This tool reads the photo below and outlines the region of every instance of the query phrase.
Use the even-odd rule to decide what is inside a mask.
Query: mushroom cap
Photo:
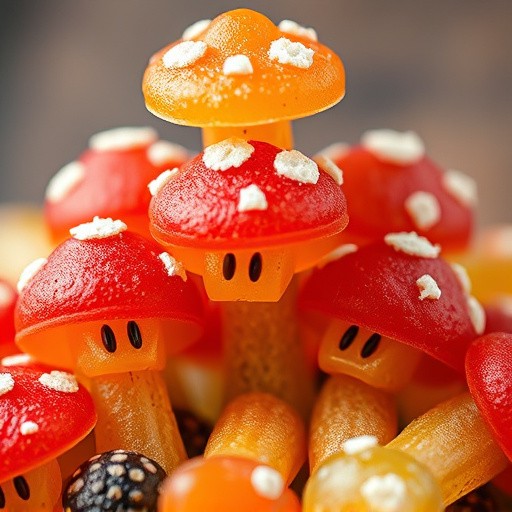
[[[157,116],[173,123],[195,126],[235,126],[264,124],[308,116],[327,109],[339,102],[345,94],[345,79],[343,66],[338,56],[326,47],[310,38],[281,31],[267,17],[248,9],[238,9],[220,15],[209,24],[208,28],[189,41],[180,40],[165,47],[151,58],[143,79],[143,92],[148,110]],[[271,58],[271,45],[282,38],[287,38],[274,48],[274,53],[280,44],[288,48],[283,50],[288,57],[295,55],[300,61],[301,67],[282,59]],[[244,62],[249,64],[232,72],[226,71],[225,65],[226,59],[241,55]],[[173,63],[169,64],[166,54],[170,51],[179,53],[182,48],[190,52],[187,59],[177,53]],[[313,51],[312,60],[305,64],[300,57]]]
[[[395,160],[367,145],[361,144],[339,152],[325,153],[342,169],[344,181],[343,188],[349,208],[350,222],[343,236],[372,241],[380,239],[388,232],[415,231],[435,243],[441,244],[444,251],[461,251],[468,247],[473,231],[475,220],[475,207],[457,196],[450,178],[454,171],[445,171],[420,150],[411,159]],[[396,133],[398,141],[403,134],[396,132],[391,133]],[[460,172],[454,176],[463,176]]]
[[[0,382],[4,383],[11,380],[11,386],[0,385],[0,451],[2,455],[2,463],[0,467],[0,483],[46,463],[64,453],[84,438],[92,429],[96,422],[96,414],[91,397],[85,388],[79,384],[71,374],[43,369],[39,366],[32,367],[0,366]]]
[[[102,132],[93,136],[88,148],[77,160],[66,165],[54,176],[47,187],[44,208],[45,220],[53,239],[59,242],[69,237],[69,229],[90,220],[93,216],[121,218],[134,230],[149,236],[147,213],[151,195],[147,185],[164,171],[179,166],[189,159],[189,155],[184,148],[158,139],[156,132],[149,128],[124,127]]]
[[[317,183],[302,181],[278,174],[275,166],[276,158],[291,154],[292,158],[301,155],[303,162],[307,161],[317,169],[316,164],[296,151],[286,152],[268,143],[255,141],[243,142],[238,139],[228,139],[211,147],[180,168],[178,173],[153,197],[149,211],[151,232],[158,242],[167,245],[184,246],[209,250],[255,248],[279,246],[335,235],[344,229],[348,221],[346,202],[341,188],[327,172],[319,168]],[[230,165],[224,170],[214,170],[203,161],[214,146],[221,148],[228,146],[236,148],[240,145],[254,149],[251,155],[237,167]],[[241,208],[241,191],[255,185],[263,195],[266,205],[247,210]],[[292,173],[295,167],[291,164],[285,167]]]
[[[423,351],[428,354],[463,373],[465,352],[471,342],[478,334],[474,326],[471,306],[475,302],[464,289],[452,266],[439,257],[421,257],[398,250],[384,242],[377,242],[365,246],[336,260],[313,272],[301,291],[299,302],[302,309],[318,312],[353,323]],[[426,275],[431,276],[441,291],[440,298],[419,298],[421,290],[416,280]]]
[[[15,333],[14,322],[14,314],[17,297],[18,295],[14,287],[7,281],[1,278],[0,279],[0,355],[2,355],[4,346],[7,350],[12,347],[16,351],[14,344]]]
[[[479,338],[472,343],[467,352],[466,359],[466,373],[469,389],[487,425],[498,443],[508,458],[512,461],[512,334],[506,333],[491,333]]]
[[[200,333],[203,320],[203,301],[197,289],[191,280],[184,281],[185,275],[178,264],[153,241],[131,231],[122,231],[102,238],[84,239],[70,238],[59,245],[21,290],[16,312],[17,344],[27,352],[44,361],[52,343],[52,336],[33,336],[47,330],[71,324],[109,319],[136,319],[145,318],[160,319],[178,324],[183,324],[184,334],[190,337],[188,343],[192,342]],[[183,343],[177,332],[175,342]],[[163,255],[167,256],[169,267],[165,264]],[[102,220],[97,218],[91,225]],[[58,354],[59,348],[53,347]]]

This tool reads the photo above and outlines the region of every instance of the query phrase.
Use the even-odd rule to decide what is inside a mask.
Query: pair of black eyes
[[[377,333],[373,333],[368,339],[364,345],[362,349],[360,354],[362,358],[367,358],[371,356],[376,350],[381,340],[381,335]],[[356,325],[351,325],[345,332],[342,336],[339,343],[339,350],[346,350],[352,343],[356,337],[359,331],[359,327]]]
[[[30,489],[26,481],[23,476],[15,477],[13,481],[15,489],[18,495],[22,500],[27,501],[30,497]],[[6,505],[5,494],[0,486],[0,509],[4,509]]]
[[[254,254],[251,258],[248,271],[250,280],[255,283],[260,278],[262,270],[262,257],[259,252]],[[236,270],[236,256],[232,253],[228,253],[224,256],[223,265],[223,273],[224,279],[228,281],[233,278]]]
[[[101,328],[101,336],[103,344],[108,352],[112,353],[116,351],[117,347],[116,337],[114,332],[111,327],[105,324]],[[129,340],[132,346],[136,349],[140,349],[142,346],[142,338],[140,330],[136,322],[134,321],[129,321],[127,325],[127,332]]]

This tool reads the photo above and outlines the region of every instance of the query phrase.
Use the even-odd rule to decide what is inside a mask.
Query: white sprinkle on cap
[[[73,161],[61,168],[51,179],[46,187],[45,196],[46,200],[52,203],[56,203],[61,201],[66,198],[69,193],[85,178],[85,164],[78,161]]]
[[[282,64],[289,64],[299,68],[306,69],[310,67],[313,63],[314,50],[308,48],[299,42],[293,42],[286,38],[284,37],[272,42],[268,53],[270,60],[276,60]]]
[[[332,251],[322,258],[316,266],[320,269],[324,267],[328,264],[358,250],[358,246],[355,244],[343,244]]]
[[[318,155],[312,159],[318,164],[319,168],[320,167],[332,177],[336,183],[336,184],[341,186],[343,183],[343,173],[341,169],[328,157],[323,155]]]
[[[187,275],[182,263],[178,262],[176,259],[166,252],[162,252],[158,257],[163,263],[167,272],[167,275],[171,277],[174,276],[180,276],[185,283],[187,280]]]
[[[432,193],[421,191],[417,191],[408,196],[404,205],[407,212],[418,229],[427,230],[431,228],[439,222],[441,218],[441,207],[436,197]]]
[[[268,203],[265,194],[256,184],[252,184],[247,187],[240,190],[240,197],[239,202],[236,209],[240,212],[246,211],[261,210],[266,210],[268,207]]]
[[[437,283],[434,278],[427,273],[416,280],[416,283],[420,291],[419,300],[429,299],[439,299],[441,295],[441,291]]]
[[[475,207],[478,201],[477,185],[475,180],[463,172],[455,170],[447,170],[444,174],[442,180],[442,184],[447,192],[464,206],[469,207]]]
[[[162,59],[165,67],[171,69],[177,69],[186,67],[194,63],[204,55],[207,49],[207,44],[201,41],[184,41],[176,45],[166,52]]]
[[[408,232],[400,232],[398,233],[390,233],[385,236],[384,240],[387,245],[392,246],[395,250],[404,252],[405,253],[414,256],[429,258],[436,258],[439,254],[441,249],[439,245],[433,245],[424,237],[420,236],[414,232],[406,233]]]
[[[485,311],[479,301],[473,296],[469,295],[467,301],[469,309],[469,313],[472,324],[477,334],[482,335],[485,329],[486,319]]]
[[[152,196],[157,195],[160,191],[171,179],[178,174],[178,167],[171,170],[167,170],[163,172],[155,179],[151,181],[148,185],[148,187]]]
[[[344,142],[337,142],[330,145],[319,151],[318,156],[323,156],[328,158],[334,161],[345,156],[349,152],[351,148],[349,144]]]
[[[82,224],[69,230],[70,234],[76,239],[81,240],[87,240],[107,238],[111,236],[115,236],[126,230],[127,228],[126,224],[119,220],[114,220],[111,218],[102,218],[95,216],[92,222]]]
[[[465,267],[460,264],[456,263],[451,263],[450,265],[456,276],[464,292],[468,294],[471,292],[471,286],[472,286],[470,278],[467,271]]]
[[[362,496],[373,512],[403,512],[406,508],[407,501],[408,501],[406,484],[397,474],[389,473],[383,476],[373,476],[368,479],[361,485],[360,490]]]
[[[42,384],[47,387],[61,392],[72,393],[77,392],[79,389],[78,383],[75,376],[67,372],[59,371],[51,371],[51,374],[43,373],[38,380]]]
[[[9,373],[0,373],[0,396],[12,390],[14,387],[15,382],[11,374]]]
[[[211,23],[211,19],[202,19],[194,23],[185,29],[182,35],[182,40],[187,41],[193,39],[199,35],[202,32],[208,28]]]
[[[30,281],[41,269],[48,261],[44,258],[38,258],[25,267],[20,276],[17,286],[18,292],[22,293],[21,292]]]
[[[20,426],[20,433],[23,435],[28,435],[33,434],[38,432],[39,428],[38,424],[32,421],[24,421]]]
[[[271,467],[261,465],[256,467],[251,474],[250,480],[254,490],[258,495],[271,500],[276,500],[281,496],[285,488],[283,479],[280,473]]]
[[[244,55],[236,55],[226,58],[223,64],[223,74],[227,76],[234,75],[247,75],[253,73],[253,68],[251,63],[248,57]]]
[[[286,33],[301,37],[304,37],[317,42],[318,39],[316,31],[312,28],[307,28],[291,20],[282,20],[278,26],[279,30]]]
[[[152,127],[120,127],[100,132],[90,137],[89,142],[89,147],[96,151],[125,151],[145,146],[154,143],[158,138],[158,134]]]
[[[312,160],[296,150],[289,151],[282,151],[276,155],[274,162],[274,167],[276,170],[278,175],[285,176],[291,179],[304,183],[309,183],[316,184],[320,175],[317,164]]]
[[[14,354],[16,355],[7,356],[3,358],[0,362],[1,366],[14,366],[23,365],[31,362],[32,360],[31,356],[27,354]]]
[[[382,129],[380,130],[370,130],[364,133],[361,138],[361,144],[375,156],[383,160],[404,165],[411,164],[421,159],[425,155],[425,150],[423,142],[419,136],[414,132],[410,131],[404,132],[400,132],[388,129]]]
[[[209,146],[204,151],[202,161],[208,169],[224,171],[233,167],[237,168],[250,159],[251,156],[254,151],[254,147],[243,139],[235,138],[230,138]]]
[[[187,161],[190,157],[188,150],[182,146],[178,144],[163,140],[158,140],[147,148],[147,156],[150,162],[155,166],[161,166],[170,163],[175,163]]]
[[[367,435],[362,435],[346,440],[342,445],[342,449],[347,455],[351,455],[363,452],[378,445],[378,441],[375,436]]]

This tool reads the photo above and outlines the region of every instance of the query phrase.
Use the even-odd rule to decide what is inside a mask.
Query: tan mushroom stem
[[[291,124],[289,121],[280,121],[273,123],[249,126],[208,127],[202,127],[203,146],[206,147],[231,137],[241,138],[247,140],[256,140],[270,143],[283,149],[289,150],[293,148],[293,138]]]
[[[316,401],[311,420],[309,439],[309,457],[310,467],[312,472],[325,460],[331,455],[342,451],[342,446],[345,441],[351,438],[364,435],[371,435],[376,437],[380,444],[384,444],[395,438],[397,431],[397,414],[393,397],[384,391],[375,388],[359,380],[344,374],[332,375],[324,385],[321,392]]]
[[[159,371],[141,371],[99,376],[91,379],[90,388],[97,410],[98,420],[95,431],[97,453],[117,449],[122,449],[140,452],[157,462],[169,473],[187,458],[184,447],[166,389],[165,383]]]
[[[508,460],[494,440],[469,392],[465,392],[441,404],[408,425],[387,447],[402,451],[413,457],[427,467],[437,480],[443,493],[443,499],[446,506],[465,494],[487,482],[508,466]]]
[[[298,285],[296,275],[279,302],[255,302],[233,301],[222,303],[224,347],[225,353],[226,399],[230,400],[242,394],[254,391],[266,392],[275,395],[295,408],[303,418],[308,418],[312,405],[314,393],[313,377],[307,369],[304,350],[299,335],[296,314],[296,302]]]

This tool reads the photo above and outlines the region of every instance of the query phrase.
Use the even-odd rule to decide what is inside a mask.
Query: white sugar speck
[[[280,473],[271,467],[265,466],[257,466],[251,473],[250,481],[254,490],[258,495],[268,499],[275,500],[281,496],[284,490],[284,482]]]
[[[358,246],[355,244],[343,244],[332,251],[322,258],[316,266],[320,269],[324,267],[328,264],[341,258],[347,255],[355,252],[358,250]]]
[[[478,300],[474,296],[468,295],[467,301],[469,309],[469,313],[471,321],[476,332],[479,335],[483,334],[485,327],[486,321],[486,317],[485,312],[482,306]]]
[[[476,182],[474,179],[460,171],[454,170],[449,170],[444,173],[442,180],[442,185],[447,192],[464,206],[469,207],[475,207],[478,201],[477,186]]]
[[[291,179],[304,183],[309,183],[316,184],[320,175],[317,164],[297,150],[293,150],[289,151],[282,151],[276,155],[274,162],[274,167],[278,175],[285,176]]]
[[[236,55],[227,57],[223,64],[223,74],[227,76],[234,75],[245,75],[253,73],[253,68],[251,63],[248,57],[244,55]]]
[[[291,20],[283,20],[279,23],[278,27],[282,32],[290,34],[301,37],[304,37],[317,42],[318,39],[316,31],[312,28],[307,28]]]
[[[326,147],[319,152],[317,156],[323,156],[335,161],[343,157],[349,153],[351,148],[349,144],[344,142],[338,142],[330,145]]]
[[[148,147],[147,152],[147,156],[150,162],[155,166],[162,166],[169,163],[179,163],[187,161],[190,157],[188,150],[182,146],[165,140],[159,140]]]
[[[67,372],[57,371],[52,371],[50,374],[44,373],[39,377],[38,381],[43,385],[54,390],[62,392],[71,393],[77,392],[79,389],[78,383],[75,376]]]
[[[158,136],[157,132],[152,127],[120,127],[100,132],[90,137],[89,142],[89,147],[94,150],[103,152],[110,151],[126,151],[151,144],[157,140]]]
[[[420,291],[419,300],[429,299],[439,299],[441,295],[441,291],[436,281],[431,275],[425,274],[416,280],[416,283]]]
[[[389,473],[383,476],[372,476],[361,485],[360,490],[362,496],[373,512],[403,512],[408,509],[407,504],[407,490],[405,482],[397,474]]]
[[[187,275],[182,263],[178,262],[176,259],[166,252],[163,252],[157,256],[163,263],[165,267],[168,276],[172,277],[173,276],[180,276],[185,283],[187,280]]]
[[[368,449],[378,446],[378,441],[375,436],[367,435],[362,435],[347,440],[342,444],[342,448],[345,453],[349,455],[352,455],[360,453]]]
[[[299,68],[308,69],[313,63],[314,50],[308,48],[299,42],[293,42],[286,38],[283,37],[272,42],[268,53],[270,60],[276,60],[282,64],[289,64]]]
[[[472,284],[466,268],[460,264],[456,263],[451,263],[450,265],[456,276],[458,281],[462,288],[465,293],[469,294],[471,291]]]
[[[27,285],[48,261],[44,258],[38,258],[25,267],[20,276],[17,286],[18,292],[22,292],[26,285]]]
[[[15,382],[11,374],[9,373],[0,373],[0,396],[12,390],[14,387]]]
[[[61,168],[51,179],[46,187],[45,196],[46,200],[52,203],[56,203],[61,201],[66,198],[71,191],[84,179],[86,170],[85,165],[81,162],[77,161],[73,161]]]
[[[256,184],[252,184],[247,187],[240,190],[240,197],[237,209],[239,212],[257,210],[266,210],[268,207],[268,203],[265,194]]]
[[[439,222],[441,218],[441,207],[436,197],[430,193],[422,191],[417,191],[408,196],[404,205],[407,212],[410,216],[417,229],[427,230],[431,228]]]
[[[148,187],[152,196],[157,195],[164,186],[172,179],[178,174],[178,167],[171,170],[167,170],[163,172],[155,179],[151,181],[148,185]]]
[[[185,29],[182,35],[182,40],[187,41],[193,39],[209,27],[211,20],[209,19],[203,19],[194,23]]]
[[[32,360],[31,356],[27,354],[15,354],[17,355],[8,356],[4,357],[0,362],[1,366],[11,366],[24,365],[31,362]]]
[[[254,147],[243,139],[234,138],[230,138],[209,146],[204,151],[202,161],[208,169],[224,171],[233,167],[237,168],[250,159],[251,156],[254,151]]]
[[[336,184],[341,186],[343,183],[343,173],[341,169],[328,157],[320,154],[314,157],[313,159],[318,165],[320,167],[332,177]]]
[[[23,435],[28,435],[33,434],[38,432],[39,428],[38,424],[32,421],[24,421],[20,426],[20,433]]]
[[[201,41],[183,41],[170,49],[166,52],[162,59],[165,67],[171,69],[177,69],[186,67],[194,63],[204,55],[207,49],[207,44]]]
[[[396,251],[401,251],[409,255],[428,258],[436,258],[439,254],[441,249],[437,243],[434,247],[425,237],[420,237],[417,233],[413,232],[408,233],[404,232],[398,233],[389,233],[384,238],[386,244],[393,247]]]
[[[114,220],[111,218],[102,218],[95,216],[92,222],[82,224],[76,227],[70,229],[70,233],[75,239],[82,240],[100,239],[118,235],[119,234],[127,229],[127,225],[120,220]]]
[[[404,165],[411,164],[421,159],[425,155],[425,150],[423,142],[419,136],[413,131],[402,132],[386,129],[381,130],[371,130],[364,133],[361,138],[361,144],[369,151],[377,157],[383,160]]]

